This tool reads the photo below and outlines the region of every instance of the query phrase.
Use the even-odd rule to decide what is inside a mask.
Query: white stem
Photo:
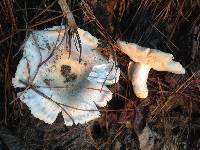
[[[134,65],[134,62],[130,62],[129,65],[128,72],[129,78],[132,82],[134,92],[137,97],[142,98],[146,98],[148,96],[147,81],[149,72],[151,68],[150,66],[140,63],[135,63]]]

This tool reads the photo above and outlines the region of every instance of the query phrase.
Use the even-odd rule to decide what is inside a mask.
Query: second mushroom
[[[168,53],[163,52],[155,49],[153,49],[142,47],[134,43],[128,43],[120,41],[118,41],[118,43],[122,51],[129,56],[132,61],[129,63],[128,72],[128,76],[132,83],[134,92],[137,97],[142,98],[146,98],[148,95],[147,81],[149,72],[151,68],[152,68],[158,71],[166,71],[171,72],[177,74],[185,74],[185,70],[179,62],[173,61],[173,55]]]

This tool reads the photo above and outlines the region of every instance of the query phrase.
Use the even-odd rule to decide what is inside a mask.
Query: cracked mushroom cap
[[[50,124],[54,122],[59,112],[62,112],[64,119],[66,125],[72,125],[73,123],[72,118],[75,123],[84,123],[97,117],[101,114],[97,110],[96,104],[100,106],[105,106],[112,97],[112,92],[105,86],[113,83],[119,79],[119,74],[120,70],[112,67],[114,61],[110,60],[108,61],[95,50],[98,40],[87,32],[83,30],[79,29],[78,30],[80,37],[82,48],[82,60],[79,64],[79,58],[80,54],[76,48],[77,44],[75,39],[72,39],[71,50],[65,48],[66,46],[64,32],[64,28],[60,27],[55,27],[44,30],[32,32],[28,38],[24,45],[23,57],[20,61],[16,71],[15,76],[12,81],[14,87],[26,88],[25,83],[32,83],[32,88],[27,89],[22,92],[18,93],[19,98],[30,108],[32,114],[36,117]],[[103,79],[108,79],[108,81],[102,80]],[[89,76],[91,74],[96,77]],[[72,55],[69,55],[70,50]],[[86,110],[92,110],[90,111],[84,111]]]

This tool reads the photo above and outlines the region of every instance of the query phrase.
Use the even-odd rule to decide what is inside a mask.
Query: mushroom
[[[98,40],[90,34],[82,29],[78,29],[82,48],[81,62],[79,51],[77,51],[77,39],[72,38],[71,49],[67,48],[66,38],[68,38],[65,34],[65,29],[62,25],[61,27],[55,27],[40,31],[36,31],[31,33],[24,45],[24,49],[23,56],[19,63],[15,76],[12,81],[14,88],[26,88],[23,92],[19,92],[18,96],[30,109],[32,114],[36,117],[50,124],[54,122],[59,112],[61,111],[66,125],[71,125],[74,123],[84,123],[93,119],[100,115],[96,105],[103,106],[112,98],[112,92],[105,85],[111,85],[119,80],[120,69],[116,68],[115,63],[112,58],[108,60],[95,50],[97,46]],[[173,55],[153,49],[141,47],[133,43],[128,43],[117,41],[122,51],[130,57],[134,62],[130,62],[128,70],[129,78],[132,82],[135,95],[141,98],[145,98],[148,96],[147,81],[149,71],[152,68],[158,71],[169,71],[178,74],[184,74],[185,70],[179,62],[173,61]]]
[[[15,76],[12,81],[14,87],[25,88],[27,89],[18,93],[18,97],[30,108],[32,114],[36,117],[50,124],[54,122],[59,112],[62,112],[65,124],[70,125],[80,123],[84,123],[93,119],[100,115],[96,105],[105,106],[112,97],[112,93],[106,86],[118,81],[120,72],[120,70],[113,65],[114,61],[112,59],[106,60],[98,51],[94,50],[97,46],[98,40],[87,32],[81,29],[78,29],[82,47],[82,51],[81,62],[79,62],[79,57],[80,55],[76,48],[76,39],[72,38],[71,50],[67,49],[65,32],[65,28],[61,26],[62,27],[55,27],[40,31],[35,31],[31,33],[24,45],[23,57],[20,61],[16,71]]]
[[[145,98],[148,96],[147,81],[149,72],[151,68],[152,68],[158,71],[166,71],[171,72],[177,74],[185,74],[185,70],[179,62],[173,61],[173,55],[168,53],[163,52],[155,49],[145,48],[133,43],[128,43],[120,41],[118,41],[118,43],[122,51],[123,52],[129,56],[132,61],[129,63],[128,72],[128,76],[129,78],[132,82],[134,92],[137,97],[141,98]]]

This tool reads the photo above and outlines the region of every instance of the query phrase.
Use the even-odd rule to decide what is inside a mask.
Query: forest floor
[[[88,31],[102,40],[102,44],[98,47],[106,56],[109,52],[109,42],[102,38],[102,29],[105,36],[110,36],[112,40],[120,39],[129,42],[133,42],[139,45],[153,48],[172,53],[177,61],[181,62],[186,69],[186,75],[176,75],[171,73],[150,71],[148,82],[149,94],[148,98],[142,100],[133,95],[131,83],[127,79],[127,67],[129,60],[127,56],[120,54],[116,55],[126,61],[118,60],[119,66],[122,72],[118,84],[118,93],[126,97],[127,101],[113,94],[113,97],[104,110],[115,110],[113,111],[102,111],[100,117],[85,124],[79,124],[69,127],[65,126],[61,113],[59,114],[55,122],[51,125],[47,124],[33,116],[26,105],[16,98],[17,89],[14,89],[11,82],[16,70],[17,65],[22,56],[22,45],[27,34],[32,30],[42,29],[56,25],[60,25],[62,18],[62,13],[56,1],[50,0],[36,1],[17,0],[12,2],[9,0],[3,0],[0,4],[0,65],[0,150],[8,149],[13,150],[20,150],[24,149],[37,150],[44,149],[48,150],[85,149],[111,149],[115,150],[130,149],[140,149],[144,150],[153,149],[179,150],[200,149],[200,52],[199,48],[200,30],[200,3],[196,0],[191,0],[192,5],[181,1],[178,3],[166,0],[166,3],[156,5],[148,0],[124,0],[120,1],[114,0],[96,0],[86,1],[96,19],[93,23],[90,18],[85,17],[84,10],[79,1],[71,1],[71,7],[78,26]],[[126,111],[122,112],[117,110],[122,109],[135,109],[132,111]],[[97,25],[97,21],[102,25],[103,29]]]

